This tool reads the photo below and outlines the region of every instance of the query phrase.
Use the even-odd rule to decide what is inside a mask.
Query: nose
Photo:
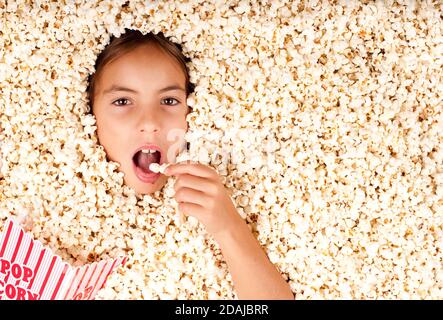
[[[148,110],[142,110],[139,118],[139,122],[138,127],[140,131],[145,133],[158,132],[160,127],[160,120],[157,112],[152,110],[146,111]]]

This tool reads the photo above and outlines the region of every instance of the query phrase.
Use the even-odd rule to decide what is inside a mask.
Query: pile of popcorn
[[[290,284],[296,299],[395,299],[443,299],[443,42],[442,1],[429,0],[375,1],[340,0],[204,1],[72,1],[60,2],[13,0],[0,3],[0,173],[0,229],[11,213],[38,239],[75,266],[125,253],[129,261],[109,277],[106,287],[99,292],[98,299],[236,299],[232,281],[218,245],[194,217],[180,226],[174,204],[172,179],[157,193],[139,197],[123,183],[123,174],[117,172],[118,164],[106,160],[106,154],[97,141],[95,119],[90,113],[86,92],[88,75],[94,72],[95,59],[114,35],[119,36],[126,28],[163,34],[182,45],[185,55],[191,58],[190,75],[197,88],[187,101],[194,109],[188,116],[189,130],[185,137],[190,143],[189,157],[217,169],[241,216],[245,219],[272,262]]]

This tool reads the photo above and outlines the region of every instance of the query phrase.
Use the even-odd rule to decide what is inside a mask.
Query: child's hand
[[[179,210],[187,215],[193,216],[203,223],[209,233],[215,237],[221,236],[225,232],[240,224],[244,223],[237,211],[227,191],[221,181],[217,172],[211,167],[189,161],[183,161],[178,163],[169,165],[163,174],[170,176],[178,176],[174,186],[175,194],[175,198],[178,204]]]
[[[179,205],[179,210],[196,218],[205,225],[207,230],[219,244],[232,276],[236,290],[240,299],[295,299],[290,287],[270,261],[258,242],[251,233],[246,223],[239,215],[231,199],[219,178],[218,173],[213,169],[207,166],[184,161],[168,166],[164,174],[168,176],[178,176],[174,186],[175,198]]]

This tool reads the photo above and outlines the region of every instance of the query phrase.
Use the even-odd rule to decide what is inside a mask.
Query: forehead
[[[126,53],[104,66],[98,84],[101,92],[108,86],[112,84],[117,80],[121,84],[135,87],[152,88],[163,87],[177,82],[184,85],[186,78],[184,73],[178,61],[173,57],[154,44],[149,43],[138,47]]]

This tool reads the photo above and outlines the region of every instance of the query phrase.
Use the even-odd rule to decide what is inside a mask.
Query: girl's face
[[[135,190],[137,194],[149,194],[161,189],[166,182],[167,177],[161,174],[151,177],[142,174],[136,163],[140,164],[141,154],[136,152],[141,148],[151,145],[157,146],[161,152],[161,157],[159,163],[174,163],[177,155],[185,146],[184,134],[188,128],[186,118],[190,110],[186,103],[185,76],[178,62],[154,44],[150,43],[139,47],[120,57],[105,66],[96,83],[93,108],[93,112],[97,121],[97,132],[100,143],[105,149],[108,159],[120,163],[119,171],[124,172],[124,183]]]

